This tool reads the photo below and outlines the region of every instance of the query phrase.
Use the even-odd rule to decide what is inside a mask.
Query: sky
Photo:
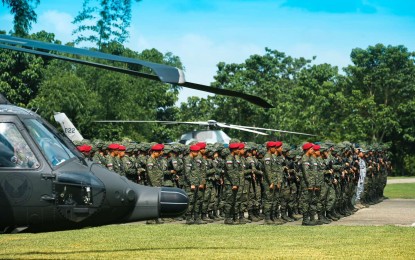
[[[316,55],[315,64],[328,63],[341,69],[350,64],[350,54],[353,48],[365,48],[380,43],[387,45],[404,45],[410,51],[415,51],[415,1],[411,0],[199,0],[142,0],[133,4],[129,41],[124,45],[136,51],[140,51],[153,47],[163,53],[171,52],[180,58],[185,67],[186,81],[208,85],[214,81],[218,62],[233,63],[242,63],[252,55],[256,54],[263,55],[266,48],[283,52],[295,58],[303,57],[310,59]],[[66,42],[76,39],[71,33],[76,27],[71,23],[82,7],[83,0],[42,0],[35,10],[39,20],[32,27],[31,33],[43,30],[54,33],[59,40]],[[0,30],[10,31],[12,27],[12,17],[7,9],[0,4]],[[208,93],[184,88],[180,93],[179,102],[185,102],[188,96],[206,97]]]

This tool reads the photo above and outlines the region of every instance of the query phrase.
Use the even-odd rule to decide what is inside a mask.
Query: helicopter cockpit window
[[[206,140],[210,140],[212,139],[213,141],[213,137],[214,137],[212,132],[210,131],[203,131],[201,132],[197,132],[195,136],[195,139],[201,141]]]
[[[75,157],[75,155],[61,142],[57,136],[56,136],[50,131],[40,122],[34,119],[29,119],[24,121],[29,131],[33,138],[37,143],[43,152],[46,158],[51,164],[52,166],[56,166],[70,159]]]
[[[2,122],[0,125],[0,168],[6,167],[10,168],[38,168],[40,164],[33,153],[25,140],[17,128],[15,124],[11,123],[6,123]]]

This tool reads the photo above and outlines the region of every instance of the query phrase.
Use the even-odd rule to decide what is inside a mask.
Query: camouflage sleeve
[[[272,171],[272,167],[271,158],[265,157],[263,161],[264,161],[264,173],[263,171],[264,178],[267,184],[270,185],[271,185],[272,181],[271,182]]]

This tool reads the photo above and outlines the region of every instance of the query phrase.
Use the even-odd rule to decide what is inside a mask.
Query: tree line
[[[230,136],[240,139],[260,143],[272,139],[280,139],[295,144],[310,141],[332,140],[336,142],[345,140],[362,144],[382,143],[388,145],[393,158],[396,174],[415,175],[415,53],[402,46],[386,46],[380,43],[365,49],[357,48],[351,50],[351,65],[341,69],[329,64],[316,64],[314,58],[293,57],[266,47],[263,55],[252,55],[240,64],[219,62],[212,86],[260,96],[276,107],[271,109],[263,109],[240,99],[224,96],[210,96],[206,98],[190,97],[184,104],[176,105],[180,87],[77,64],[42,58],[31,55],[4,50],[0,51],[0,91],[12,102],[21,106],[38,109],[38,113],[50,121],[53,121],[53,112],[65,112],[85,136],[92,139],[119,140],[125,138],[137,141],[159,141],[177,140],[186,127],[167,127],[155,124],[96,124],[93,120],[162,120],[185,121],[214,119],[221,122],[318,134],[315,138],[279,133],[269,138],[233,130],[227,131]],[[74,20],[78,27],[73,33],[74,41],[68,44],[73,46],[83,41],[95,44],[94,50],[176,66],[184,69],[180,57],[153,49],[137,52],[125,47],[124,43],[128,38],[128,28],[131,17],[131,1],[109,0],[85,0],[82,10]],[[62,44],[53,34],[44,31],[29,34],[31,23],[36,21],[34,5],[39,4],[39,0],[2,1],[15,14],[14,27],[10,34],[48,42]],[[96,21],[95,25],[86,25],[88,20]]]

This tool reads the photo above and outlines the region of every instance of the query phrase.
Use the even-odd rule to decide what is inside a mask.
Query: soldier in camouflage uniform
[[[147,175],[146,170],[146,163],[149,156],[148,153],[151,147],[146,143],[141,143],[137,145],[136,146],[136,158],[137,178],[137,183],[140,184],[144,185],[148,185],[148,182],[146,178]]]
[[[240,173],[240,186],[241,192],[240,201],[238,209],[238,213],[239,223],[242,224],[250,223],[251,221],[245,218],[245,215],[244,215],[248,208],[250,203],[249,198],[252,187],[252,176],[255,171],[256,170],[251,168],[256,166],[252,158],[245,158],[245,143],[239,143],[239,148],[237,151],[237,161],[241,162],[239,163]]]
[[[283,172],[281,188],[280,195],[281,199],[281,204],[280,208],[282,220],[288,222],[292,222],[296,219],[290,217],[293,216],[293,211],[292,206],[295,199],[295,195],[296,190],[294,186],[295,186],[295,176],[294,171],[289,168],[293,168],[292,163],[292,159],[293,159],[290,155],[291,146],[284,143],[282,146],[282,155],[284,159],[283,164],[282,162],[283,168]]]
[[[258,163],[257,161],[258,159],[253,155],[257,153],[256,144],[252,143],[248,143],[245,147],[245,178],[248,182],[249,189],[248,192],[248,203],[247,207],[248,213],[248,219],[251,221],[256,222],[260,221],[259,215],[258,215],[260,207],[260,189],[257,184],[256,178],[261,176],[262,172],[256,168]],[[259,192],[256,191],[259,190]]]
[[[148,181],[148,185],[154,187],[161,187],[163,183],[163,180],[165,172],[164,172],[161,160],[162,152],[164,148],[165,147],[161,144],[156,144],[151,147],[151,150],[150,155],[148,158],[146,164],[146,170],[147,174],[146,178]],[[156,219],[158,220],[151,220],[147,221],[147,224],[162,224],[165,222],[161,219]]]
[[[275,163],[273,157],[273,153],[274,155],[276,149],[275,146],[275,142],[270,141],[266,143],[267,151],[264,156],[263,159],[264,171],[263,169],[264,179],[263,205],[263,212],[265,217],[264,222],[265,225],[275,224],[274,220],[271,217],[272,212],[275,207],[276,194],[275,193],[278,180],[277,174],[274,168]]]
[[[118,149],[119,145],[114,143],[108,145],[108,153],[105,158],[106,163],[106,167],[110,170],[114,172],[117,167],[116,166],[115,159],[113,159],[117,156],[118,152]]]
[[[283,166],[285,159],[282,153],[282,147],[283,143],[279,141],[275,141],[275,151],[272,157],[274,161],[273,168],[276,174],[275,193],[274,207],[271,211],[271,219],[273,219],[274,223],[278,225],[286,223],[286,221],[281,218],[281,214],[280,208],[284,195],[282,195],[287,193],[286,188],[282,185],[283,181],[283,177],[284,173]]]
[[[327,161],[323,157],[320,150],[323,146],[323,150],[329,149],[323,145],[314,145],[313,148],[314,152],[314,156],[317,164],[317,175],[318,179],[316,188],[320,190],[315,190],[317,197],[318,195],[317,213],[318,219],[316,224],[328,224],[332,222],[325,217],[325,207],[327,202],[326,197],[330,190],[331,178],[331,172],[327,165]]]
[[[92,158],[93,161],[102,165],[105,167],[106,166],[106,162],[104,154],[104,150],[103,148],[104,146],[106,150],[106,148],[105,143],[101,141],[96,141],[94,145],[94,149],[96,149],[96,150]]]
[[[285,178],[284,182],[287,187],[288,194],[285,194],[285,203],[284,207],[286,207],[287,215],[288,216],[287,221],[294,221],[300,219],[302,216],[298,214],[298,202],[299,184],[300,180],[298,176],[300,168],[297,162],[297,155],[299,155],[298,151],[290,148],[292,147],[287,147],[287,145],[283,145],[283,149],[284,155],[286,159],[284,168]]]
[[[239,224],[239,220],[235,218],[239,215],[239,207],[241,199],[242,192],[241,183],[241,163],[237,157],[239,148],[239,143],[229,143],[230,154],[226,158],[225,172],[224,176],[225,192],[224,190],[225,203],[224,207],[225,217],[224,224],[234,225]]]
[[[203,199],[203,192],[204,186],[201,174],[202,161],[198,157],[200,149],[199,145],[191,145],[189,155],[184,158],[184,173],[186,184],[185,189],[189,198],[189,205],[188,210],[186,214],[186,224],[204,224],[208,223],[201,219],[201,210]]]
[[[137,182],[137,176],[136,159],[134,155],[134,153],[135,145],[131,144],[130,144],[126,146],[125,155],[121,159],[123,167],[126,177],[130,180],[134,182]]]
[[[304,183],[304,189],[302,193],[301,201],[301,205],[303,217],[302,225],[310,225],[310,226],[318,224],[315,219],[315,215],[318,209],[321,208],[320,201],[320,192],[322,176],[319,175],[317,168],[317,164],[316,160],[314,156],[314,152],[313,148],[314,144],[310,143],[305,143],[302,147],[304,151],[304,154],[301,159],[302,171],[302,179]]]

